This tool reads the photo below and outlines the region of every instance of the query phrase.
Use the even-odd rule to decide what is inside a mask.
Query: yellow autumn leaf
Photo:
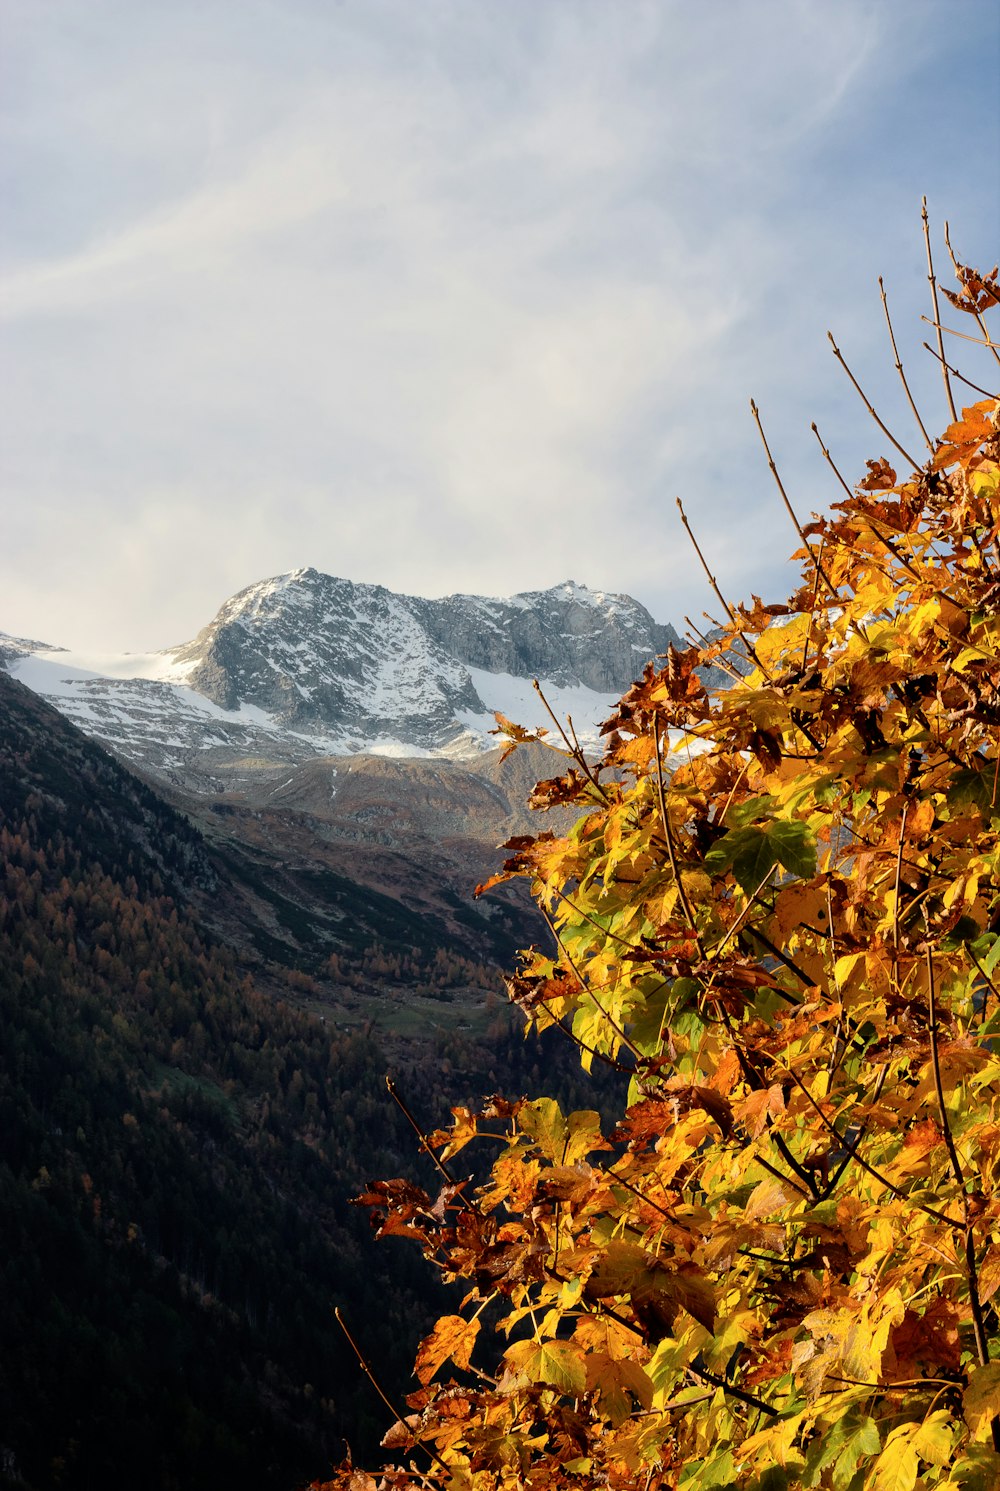
[[[480,1328],[480,1322],[476,1320],[469,1321],[458,1315],[446,1315],[439,1318],[432,1331],[423,1341],[418,1351],[414,1370],[421,1384],[426,1386],[449,1358],[460,1369],[467,1369]]]
[[[993,1362],[973,1370],[963,1396],[963,1416],[975,1440],[985,1440],[991,1437],[991,1426],[994,1419],[1000,1416],[1000,1362]]]

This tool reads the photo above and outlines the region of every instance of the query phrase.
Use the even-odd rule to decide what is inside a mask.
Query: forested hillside
[[[207,937],[185,900],[185,887],[217,888],[211,855],[189,824],[34,696],[0,673],[0,1471],[11,1486],[290,1487],[323,1470],[348,1440],[356,1453],[370,1451],[384,1417],[332,1318],[340,1304],[390,1382],[406,1377],[415,1343],[445,1298],[410,1246],[373,1249],[366,1219],[348,1204],[370,1175],[423,1166],[407,1122],[386,1096],[386,1058],[361,1030],[339,1030],[295,1006],[294,978],[284,1001],[258,991],[231,951]],[[538,1055],[498,1021],[491,1050],[418,1042],[398,1079],[415,1109],[431,1117],[470,1086],[484,1092],[498,1064],[507,1082],[529,1076]]]

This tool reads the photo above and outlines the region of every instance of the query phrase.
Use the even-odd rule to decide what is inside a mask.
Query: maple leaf
[[[580,1395],[586,1390],[587,1370],[584,1356],[579,1347],[570,1342],[557,1340],[537,1341],[532,1340],[515,1343],[504,1354],[505,1379],[508,1389],[520,1381],[547,1384],[572,1395]]]
[[[471,1356],[480,1328],[479,1320],[466,1321],[461,1315],[445,1315],[438,1319],[431,1333],[423,1341],[418,1349],[414,1371],[419,1381],[425,1386],[436,1374],[444,1363],[450,1359],[460,1370],[469,1368]]]
[[[966,266],[958,265],[955,273],[963,289],[954,293],[942,286],[942,292],[954,307],[969,314],[978,315],[989,309],[1000,305],[1000,283],[998,279],[999,265],[985,274]]]

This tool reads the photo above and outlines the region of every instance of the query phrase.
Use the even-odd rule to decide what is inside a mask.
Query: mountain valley
[[[582,1075],[574,1046],[554,1032],[526,1042],[503,994],[501,972],[546,931],[527,898],[507,889],[475,900],[472,888],[497,867],[501,841],[540,827],[526,803],[534,783],[565,768],[542,743],[524,746],[503,762],[489,735],[494,707],[532,727],[547,720],[532,677],[590,747],[615,698],[673,634],[632,602],[570,585],[500,603],[465,596],[427,603],[303,571],[242,591],[190,645],[150,658],[86,658],[27,639],[0,637],[0,1181],[4,1242],[0,1273],[0,1485],[25,1491],[148,1485],[157,1491],[235,1484],[270,1491],[320,1474],[345,1447],[370,1454],[386,1419],[332,1319],[332,1304],[343,1304],[393,1393],[403,1394],[416,1342],[444,1300],[409,1244],[373,1245],[366,1220],[346,1203],[371,1175],[406,1174],[433,1185],[409,1124],[384,1090],[388,1070],[428,1128],[451,1106],[496,1091],[549,1093],[570,1107],[602,1107],[619,1078]],[[557,808],[542,825],[561,831],[571,820]]]
[[[497,711],[560,742],[545,704],[562,721],[567,715],[584,747],[596,750],[601,720],[649,659],[680,639],[632,599],[572,583],[503,600],[461,595],[431,602],[303,569],[249,586],[226,602],[193,641],[155,655],[92,656],[0,635],[0,664],[138,773],[192,822],[225,866],[222,891],[203,898],[200,914],[265,979],[270,964],[299,973],[317,1007],[346,1022],[375,1018],[382,1029],[408,1032],[441,1020],[441,993],[413,971],[441,959],[464,960],[480,970],[463,1019],[475,1025],[500,967],[537,935],[538,923],[525,898],[509,891],[476,901],[472,889],[497,866],[499,843],[538,828],[538,817],[524,806],[535,781],[562,768],[543,746],[524,747],[503,763],[491,737]],[[389,976],[401,957],[409,960],[404,978]],[[547,826],[563,827],[566,816],[555,810]],[[379,963],[381,977],[362,976]]]

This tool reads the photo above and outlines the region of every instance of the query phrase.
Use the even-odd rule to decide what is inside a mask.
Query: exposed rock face
[[[431,636],[451,655],[478,669],[529,677],[540,676],[562,685],[582,684],[598,692],[620,692],[627,687],[649,659],[680,640],[671,626],[658,624],[640,604],[628,596],[592,591],[570,580],[550,590],[523,593],[504,600],[458,595],[432,601],[411,600]]]
[[[227,711],[248,703],[287,723],[349,729],[362,738],[393,736],[402,728],[402,738],[429,745],[455,733],[455,710],[482,708],[466,670],[428,635],[414,611],[415,602],[379,586],[359,585],[307,569],[252,585],[225,603],[213,621],[190,643],[176,651],[176,661],[193,663],[187,683]]]
[[[420,720],[425,743],[452,724],[456,710],[484,711],[488,704],[478,696],[467,671],[469,667],[526,678],[540,677],[562,686],[582,685],[601,693],[623,691],[649,658],[680,640],[671,626],[657,624],[645,609],[629,597],[591,591],[570,581],[549,591],[523,593],[503,600],[458,594],[435,601],[395,594],[383,587],[357,584],[306,569],[252,585],[225,603],[214,620],[174,656],[195,663],[187,683],[227,710],[249,702],[285,720],[337,725],[349,718],[353,729],[363,734],[392,734],[395,727]]]

